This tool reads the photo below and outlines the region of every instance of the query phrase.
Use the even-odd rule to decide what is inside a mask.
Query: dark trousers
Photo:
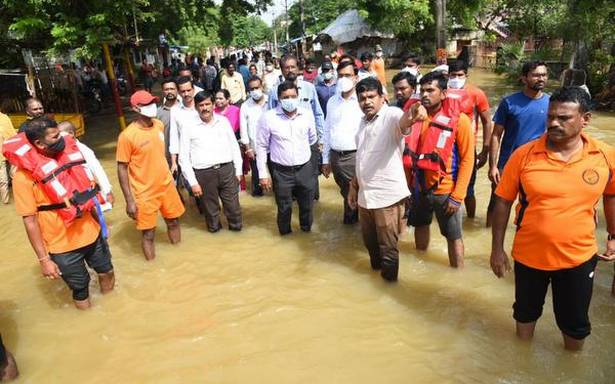
[[[235,171],[233,163],[227,163],[219,166],[220,167],[200,170],[195,169],[195,174],[198,182],[203,192],[202,202],[204,209],[207,225],[210,232],[216,232],[221,228],[220,221],[220,199],[222,201],[224,212],[231,230],[240,230],[242,226],[241,208],[239,203],[238,190],[238,182],[235,175]]]
[[[277,221],[279,232],[283,235],[292,232],[291,227],[292,205],[294,195],[299,206],[299,218],[302,231],[310,231],[313,220],[314,181],[312,164],[309,160],[307,163],[299,166],[290,167],[281,165],[276,163],[271,162],[273,186],[277,207]]]
[[[363,240],[369,254],[371,265],[373,269],[382,269],[381,273],[383,278],[393,281],[397,279],[398,272],[399,256],[398,243],[399,237],[405,227],[405,199],[385,208],[368,209],[359,206],[360,220]]]
[[[340,188],[340,192],[343,198],[344,208],[344,214],[343,221],[346,225],[358,222],[358,210],[350,208],[348,204],[347,198],[351,181],[355,174],[356,152],[338,152],[332,150],[330,154],[330,162],[331,168],[335,181]]]
[[[262,187],[261,189],[260,183],[259,176],[256,159],[252,160],[250,160],[251,176],[252,184],[252,195],[255,196],[262,196],[263,194]]]
[[[314,199],[318,200],[320,196],[319,191],[319,182],[318,178],[320,174],[320,168],[322,164],[322,155],[319,149],[319,145],[318,142],[311,146],[311,156],[310,161],[312,165],[314,188]]]

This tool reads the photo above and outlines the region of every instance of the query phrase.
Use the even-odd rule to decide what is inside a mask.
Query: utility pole
[[[289,36],[289,29],[288,10],[288,0],[285,0],[285,19],[286,37],[286,41],[287,43],[290,41]]]
[[[446,0],[435,0],[436,16],[436,38],[437,58],[438,64],[446,64],[446,56],[445,56],[447,45],[447,30],[446,21],[447,17],[446,6]]]
[[[302,37],[305,36],[306,32],[305,18],[304,11],[304,1],[302,0],[300,0],[300,15],[301,29],[301,33]]]

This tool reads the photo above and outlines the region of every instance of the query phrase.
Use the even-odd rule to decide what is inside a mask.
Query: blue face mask
[[[291,98],[287,99],[283,99],[279,101],[283,110],[290,113],[291,112],[295,111],[297,108],[299,103],[299,99],[297,98]]]

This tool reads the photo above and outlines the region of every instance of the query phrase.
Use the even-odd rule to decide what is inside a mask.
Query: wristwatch
[[[607,237],[607,241],[610,241],[615,240],[615,234],[611,234],[609,233]]]

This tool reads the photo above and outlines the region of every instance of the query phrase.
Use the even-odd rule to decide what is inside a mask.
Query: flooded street
[[[116,120],[109,115],[90,120],[84,141],[96,151],[112,181],[117,204],[106,217],[111,230],[110,245],[117,278],[116,292],[102,298],[93,282],[93,309],[82,313],[73,308],[70,292],[63,282],[44,280],[13,204],[0,207],[0,243],[4,259],[0,271],[0,331],[7,347],[16,355],[22,376],[17,383],[400,383],[612,383],[615,376],[615,299],[609,295],[614,265],[602,263],[598,266],[590,314],[593,330],[582,353],[572,354],[564,351],[551,306],[550,293],[532,344],[517,341],[511,312],[514,298],[513,274],[498,280],[488,267],[492,233],[484,228],[485,213],[490,191],[485,167],[479,173],[477,184],[478,218],[465,221],[466,269],[459,271],[449,268],[445,240],[439,234],[435,220],[429,253],[416,252],[411,233],[402,236],[399,281],[391,285],[370,269],[369,258],[361,240],[359,227],[342,226],[342,202],[335,181],[321,177],[321,199],[315,206],[313,231],[307,235],[298,230],[298,210],[293,211],[293,235],[282,238],[277,234],[275,201],[269,196],[257,199],[245,194],[240,195],[244,218],[244,231],[235,234],[225,230],[211,235],[191,202],[182,220],[182,242],[177,246],[169,245],[161,218],[156,236],[157,260],[147,263],[140,250],[140,234],[127,216],[115,168]],[[492,73],[471,70],[469,81],[484,88],[494,111],[502,95],[517,90]],[[596,113],[589,132],[596,137],[615,145],[615,114]],[[599,246],[603,251],[606,235],[604,218],[600,209]],[[507,234],[508,251],[514,236],[512,225]]]

